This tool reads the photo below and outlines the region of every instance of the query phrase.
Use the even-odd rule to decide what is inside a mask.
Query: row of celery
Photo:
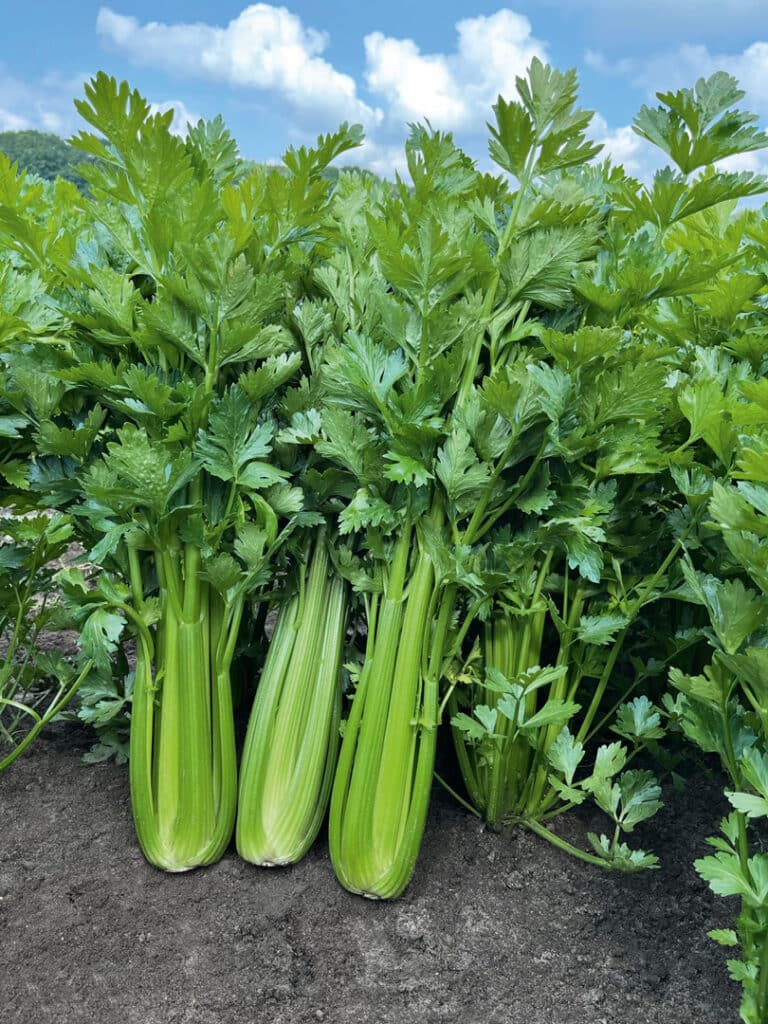
[[[3,348],[4,402],[13,408],[15,437],[29,445],[30,473],[15,483],[15,503],[56,508],[70,517],[87,562],[61,573],[61,587],[79,615],[85,649],[103,664],[128,635],[137,643],[130,744],[131,796],[138,840],[149,862],[173,872],[211,863],[222,855],[234,834],[240,856],[267,867],[295,862],[311,847],[329,808],[330,859],[344,887],[374,898],[397,897],[412,877],[428,812],[440,723],[448,713],[467,805],[494,825],[516,820],[590,862],[626,870],[654,866],[653,855],[629,848],[624,837],[661,806],[655,776],[629,763],[662,735],[661,712],[636,690],[665,664],[653,642],[652,608],[678,586],[681,558],[697,537],[705,506],[682,510],[680,480],[715,426],[702,424],[708,395],[691,393],[691,353],[678,306],[692,322],[705,294],[729,287],[754,238],[703,240],[711,217],[768,188],[762,177],[712,170],[714,160],[765,146],[730,79],[718,76],[641,111],[635,128],[676,163],[647,186],[595,158],[589,114],[576,106],[576,78],[533,62],[513,101],[498,100],[488,151],[503,175],[483,174],[446,134],[414,126],[405,149],[409,182],[343,174],[332,189],[324,174],[329,162],[361,142],[360,130],[346,125],[311,149],[289,150],[282,170],[248,166],[220,121],[198,124],[181,140],[137,93],[99,74],[77,108],[94,129],[75,141],[94,160],[85,167],[89,198],[60,187],[54,195],[5,167],[0,229],[14,272],[42,282],[52,317],[38,323],[22,308]],[[231,671],[252,610],[278,593],[282,597],[255,693],[238,773]],[[591,853],[564,842],[546,822],[589,797],[613,820],[613,836],[590,836]],[[31,362],[57,398],[45,406],[24,390]],[[608,725],[620,738],[596,746]],[[741,128],[723,137],[724,117]]]

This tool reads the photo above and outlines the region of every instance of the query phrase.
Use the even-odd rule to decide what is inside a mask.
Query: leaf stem
[[[482,820],[482,816],[478,810],[462,797],[447,783],[436,770],[433,775],[438,782],[452,797],[458,803],[462,806],[475,817]]]
[[[4,770],[18,758],[35,739],[39,733],[68,703],[89,674],[93,665],[93,661],[89,659],[80,673],[70,687],[62,693],[60,689],[54,701],[42,717],[32,709],[25,708],[36,720],[35,724],[20,743],[0,763],[0,773]]]
[[[596,855],[588,853],[559,836],[535,819],[531,818],[523,818],[519,821],[524,827],[529,829],[539,836],[545,839],[557,848],[590,864],[603,868],[608,866],[606,861]]]

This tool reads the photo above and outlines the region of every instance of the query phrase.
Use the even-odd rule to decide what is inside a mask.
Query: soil
[[[724,952],[706,937],[707,929],[727,926],[734,904],[712,896],[691,867],[723,811],[717,787],[705,783],[668,799],[668,807],[638,835],[662,857],[662,869],[626,877],[575,861],[536,836],[518,831],[503,836],[485,829],[440,791],[435,793],[423,850],[413,882],[400,900],[380,904],[347,894],[335,881],[322,839],[302,863],[290,869],[257,869],[240,861],[232,850],[216,866],[182,875],[166,875],[146,864],[134,840],[125,767],[83,765],[79,759],[93,738],[75,727],[56,726],[0,779],[0,1019],[6,1024],[309,1024],[449,1024],[736,1024],[739,988],[727,978]],[[561,825],[564,836],[578,842],[588,821],[573,815]]]

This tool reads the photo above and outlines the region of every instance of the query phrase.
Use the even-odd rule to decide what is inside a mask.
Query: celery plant
[[[710,654],[698,671],[674,666],[669,680],[677,692],[664,698],[670,721],[704,754],[717,759],[727,780],[725,796],[733,809],[720,824],[719,834],[707,840],[714,851],[694,862],[697,871],[717,895],[737,897],[741,904],[733,927],[710,931],[711,938],[733,952],[727,964],[731,977],[742,985],[741,1019],[747,1024],[758,1024],[768,1017],[768,921],[765,880],[768,861],[755,830],[768,815],[768,681],[765,652],[768,641],[768,516],[768,404],[765,386],[765,311],[754,290],[754,279],[736,283],[727,279],[702,300],[706,314],[701,341],[678,383],[678,401],[690,433],[678,458],[675,477],[691,515],[703,508],[706,521],[682,566],[684,579],[673,596],[705,611],[702,626],[696,633]],[[752,267],[765,254],[768,235],[763,215],[741,215],[728,234],[745,235],[755,243],[748,256]],[[720,341],[726,324],[729,354],[709,343]]]
[[[44,652],[38,648],[43,632],[54,632],[62,625],[73,625],[62,613],[55,577],[56,563],[68,549],[72,535],[72,525],[68,517],[41,515],[0,518],[0,638],[2,645],[0,660],[0,771],[10,766],[32,743],[44,727],[63,711],[92,672],[94,661],[88,654],[88,641],[75,662],[56,651]]]
[[[547,427],[548,448],[542,457],[537,485],[508,510],[505,525],[492,537],[483,574],[493,597],[478,639],[484,663],[481,673],[466,671],[449,697],[457,755],[473,809],[493,824],[518,820],[554,841],[561,842],[541,824],[591,795],[615,821],[614,840],[595,839],[594,855],[570,848],[580,856],[626,869],[653,863],[652,859],[630,853],[619,836],[658,807],[659,790],[649,774],[622,771],[643,742],[660,737],[658,712],[642,701],[620,711],[620,728],[633,745],[631,752],[614,742],[597,751],[593,772],[576,784],[573,778],[590,742],[605,723],[615,699],[614,672],[630,628],[644,607],[661,596],[681,545],[670,532],[649,484],[663,472],[662,435],[673,399],[663,388],[666,349],[643,339],[641,363],[638,343],[610,329],[585,327],[567,335],[547,329],[540,338],[553,362],[547,371],[559,384],[562,405]],[[638,495],[646,487],[645,516],[636,514]],[[631,430],[637,446],[625,445]],[[613,798],[622,790],[622,806]]]
[[[597,151],[583,136],[591,115],[575,108],[575,75],[554,72],[535,61],[529,79],[519,86],[531,130],[522,141],[520,123],[509,105],[499,101],[491,155],[519,176],[521,186],[512,193],[504,181],[481,175],[448,136],[414,127],[406,149],[412,185],[389,192],[364,184],[339,189],[331,209],[335,243],[314,279],[325,299],[317,308],[332,334],[317,370],[317,383],[294,398],[296,425],[312,424],[317,454],[332,464],[327,479],[341,481],[345,502],[338,519],[341,533],[360,533],[381,588],[367,584],[367,638],[364,664],[346,725],[331,801],[329,834],[332,860],[342,885],[378,899],[399,895],[411,877],[422,836],[432,778],[442,673],[458,637],[467,630],[455,618],[458,591],[483,587],[472,570],[481,538],[532,482],[540,458],[552,382],[542,376],[525,381],[507,373],[506,361],[516,342],[537,330],[531,310],[548,314],[569,304],[573,271],[594,252],[599,210],[581,190],[573,206],[543,199],[536,218],[526,222],[521,198],[542,173],[584,162]],[[524,388],[530,402],[520,416],[506,399],[516,388]],[[475,379],[485,370],[493,373],[487,387],[479,389]]]
[[[753,117],[727,110],[742,95],[728,76],[716,75],[689,91],[661,96],[663,108],[642,109],[636,130],[670,154],[680,169],[660,172],[649,188],[610,168],[581,177],[585,185],[606,198],[608,212],[595,267],[582,266],[576,279],[578,330],[541,332],[540,339],[561,398],[558,419],[552,418],[543,482],[528,504],[511,511],[489,564],[489,580],[503,578],[482,636],[486,667],[463,697],[470,713],[461,712],[460,689],[451,698],[457,752],[473,809],[492,822],[517,820],[586,860],[627,870],[654,864],[656,858],[628,849],[621,836],[658,808],[660,791],[650,773],[625,768],[644,743],[662,736],[659,713],[644,697],[620,706],[644,679],[637,660],[616,672],[627,639],[644,608],[664,594],[676,561],[696,523],[673,511],[675,486],[666,471],[686,446],[668,370],[682,356],[665,338],[670,306],[684,304],[693,330],[699,329],[700,299],[741,255],[738,246],[708,245],[700,223],[706,213],[766,189],[766,180],[756,175],[697,170],[717,153],[725,157],[742,145],[746,151],[765,145],[765,137],[751,127]],[[592,854],[567,844],[543,824],[589,796],[614,820],[614,838],[591,836]],[[610,742],[587,758],[587,744],[609,723],[631,746]],[[721,117],[740,123],[741,132],[721,140]],[[679,404],[684,413],[690,401],[684,391]],[[713,410],[712,432],[722,421]]]
[[[169,133],[171,115],[154,115],[139,94],[100,74],[77,107],[96,132],[80,134],[75,143],[95,160],[84,167],[93,198],[87,206],[95,228],[82,236],[59,289],[58,301],[73,326],[60,346],[72,363],[60,378],[104,419],[96,430],[65,428],[54,414],[41,433],[35,485],[48,499],[70,505],[91,560],[108,571],[96,594],[83,590],[83,602],[106,601],[114,615],[127,620],[138,644],[130,739],[131,796],[138,840],[151,863],[174,872],[215,861],[226,848],[234,826],[237,788],[230,668],[246,599],[269,580],[272,559],[292,529],[317,519],[302,512],[302,496],[272,458],[275,395],[302,362],[287,321],[304,273],[311,266],[314,237],[308,233],[318,219],[329,188],[319,177],[332,156],[357,143],[359,132],[345,127],[313,149],[288,152],[285,172],[246,169],[221,121],[197,124],[183,140]]]
[[[63,605],[55,574],[72,543],[73,523],[69,516],[35,511],[35,496],[30,490],[30,472],[37,448],[38,432],[54,409],[72,423],[80,418],[76,403],[66,402],[66,388],[57,377],[62,365],[53,353],[43,350],[44,342],[66,330],[66,319],[57,312],[42,271],[55,278],[55,268],[71,255],[81,213],[76,189],[63,183],[53,186],[31,179],[0,154],[0,362],[0,635],[0,771],[8,766],[33,742],[45,725],[62,712],[87,678],[92,685],[100,675],[93,668],[98,655],[86,632],[83,646],[74,659],[54,650],[40,650],[43,636],[74,625]],[[64,236],[63,225],[70,223],[73,236]]]
[[[711,647],[712,659],[698,676],[672,669],[669,680],[679,693],[665,699],[666,710],[690,741],[706,754],[718,757],[730,785],[724,792],[733,809],[721,823],[719,834],[708,841],[714,852],[697,860],[694,867],[717,895],[739,897],[741,907],[733,928],[713,930],[709,936],[735,954],[728,964],[731,977],[742,984],[741,1019],[747,1024],[760,1024],[768,1015],[768,914],[766,910],[766,872],[768,856],[762,852],[752,826],[768,818],[768,694],[765,649],[768,619],[765,537],[768,532],[765,513],[766,436],[750,437],[739,462],[749,481],[758,470],[757,482],[725,487],[716,483],[710,509],[733,559],[742,572],[742,578],[720,579],[686,565],[686,583],[679,596],[706,608],[710,627],[704,631]],[[745,576],[757,585],[757,589],[745,582]]]
[[[365,662],[347,722],[332,797],[330,824],[331,853],[338,880],[348,889],[377,899],[397,896],[407,885],[418,855],[428,804],[435,753],[438,674],[435,665],[447,642],[447,617],[443,614],[432,637],[430,613],[435,591],[435,574],[430,554],[416,544],[411,552],[411,527],[405,526],[393,550],[391,571],[386,574],[384,593],[374,598],[368,617],[368,639]]]

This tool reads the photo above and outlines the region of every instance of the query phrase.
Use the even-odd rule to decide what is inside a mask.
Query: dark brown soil
[[[691,867],[722,812],[715,787],[693,789],[673,800],[653,825],[653,845],[664,861],[663,870],[625,877],[583,865],[529,834],[498,835],[486,830],[437,791],[416,876],[403,899],[378,904],[349,895],[336,884],[323,842],[293,870],[258,870],[229,853],[220,864],[182,876],[167,876],[145,864],[133,837],[125,768],[83,765],[79,759],[91,740],[73,728],[58,727],[0,779],[0,1019],[5,1024],[283,1024],[323,1021],[332,1024],[724,1024],[737,1021],[738,988],[727,979],[724,953],[705,937],[708,928],[725,926],[733,906],[710,895]],[[584,823],[572,818],[563,828],[575,840]]]

